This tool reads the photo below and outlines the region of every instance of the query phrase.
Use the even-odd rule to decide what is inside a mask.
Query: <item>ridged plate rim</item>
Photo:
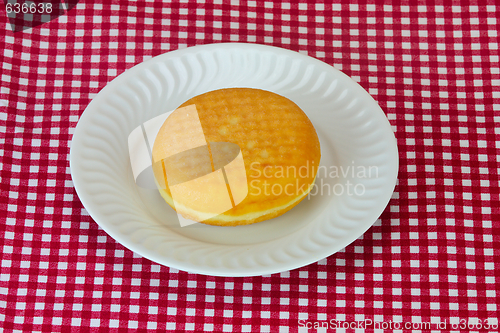
[[[375,222],[390,200],[397,180],[398,156],[396,141],[389,123],[384,113],[372,97],[353,80],[333,67],[316,59],[290,50],[264,45],[240,43],[222,43],[196,46],[165,53],[137,65],[121,74],[101,90],[85,110],[78,123],[71,143],[70,162],[71,174],[76,191],[85,208],[98,225],[117,241],[134,252],[160,264],[194,273],[219,276],[250,276],[272,274],[304,266],[324,258],[342,249],[360,236]],[[293,73],[303,71],[304,77],[312,73],[322,73],[323,82],[331,81],[334,91],[341,89],[344,94],[337,103],[347,117],[344,121],[358,130],[368,128],[367,139],[372,134],[381,139],[371,144],[378,153],[372,158],[386,170],[376,197],[368,203],[362,201],[346,201],[348,207],[334,208],[322,213],[305,227],[288,236],[262,244],[240,246],[209,244],[180,236],[173,241],[170,234],[164,238],[165,243],[176,243],[174,254],[169,255],[168,244],[152,249],[150,245],[153,240],[163,244],[148,233],[150,229],[138,227],[135,231],[133,224],[148,223],[148,217],[139,210],[118,214],[112,212],[112,208],[130,209],[131,203],[126,195],[116,196],[112,188],[117,185],[104,176],[110,170],[100,158],[106,160],[105,153],[89,143],[91,135],[95,134],[95,141],[105,140],[95,126],[104,122],[110,128],[114,128],[102,105],[112,106],[116,99],[119,103],[121,89],[145,81],[144,87],[130,100],[154,100],[154,84],[149,92],[147,79],[156,82],[154,71],[168,63],[183,64],[211,57],[228,54],[244,59],[247,54],[269,54],[285,61],[288,67],[274,78],[277,82],[273,83],[269,77],[265,78],[277,87],[276,92],[286,84],[290,87],[288,93],[293,90],[294,80]],[[363,216],[359,219],[350,218],[358,227],[339,238],[330,234],[343,229],[332,224],[333,215],[344,222],[351,222],[332,210],[345,209],[344,215]],[[128,234],[118,227],[118,218],[131,223],[133,232]],[[245,78],[237,78],[234,73],[226,73],[234,81],[240,80],[236,86],[245,86]],[[100,199],[108,193],[108,200],[96,199],[96,192]],[[223,254],[228,251],[234,253],[233,257]],[[241,66],[236,59],[231,65]],[[126,126],[127,121],[115,120]],[[330,97],[326,89],[324,100]],[[354,109],[353,114],[349,115],[349,108]],[[259,84],[254,82],[253,86],[257,89]],[[350,95],[356,102],[350,103]],[[361,104],[355,111],[356,103]],[[179,84],[189,86],[189,82]],[[267,64],[257,63],[261,67]],[[99,141],[105,147],[105,141]],[[144,244],[150,242],[149,247]]]

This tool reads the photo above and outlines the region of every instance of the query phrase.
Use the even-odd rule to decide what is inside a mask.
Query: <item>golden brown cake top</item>
[[[314,127],[303,111],[289,99],[274,93],[262,90],[246,88],[232,88],[213,91],[192,98],[177,108],[184,110],[184,116],[172,117],[175,112],[168,118],[160,131],[153,148],[153,159],[165,156],[165,151],[169,151],[168,155],[176,154],[178,161],[173,163],[171,158],[165,168],[178,168],[179,179],[189,180],[191,178],[216,171],[229,161],[228,156],[236,156],[230,145],[218,145],[213,143],[234,143],[241,151],[246,175],[246,179],[239,178],[234,181],[247,183],[242,185],[249,189],[243,201],[222,214],[224,219],[235,219],[261,212],[285,207],[308,190],[314,180],[321,156],[319,141]],[[228,150],[220,155],[223,162],[217,162],[213,155],[208,168],[207,162],[210,158],[210,148],[215,151]],[[182,158],[182,152],[186,147],[200,147],[190,152],[190,158]],[[208,151],[201,148],[203,142],[208,143]],[[197,121],[201,125],[203,136],[196,127]],[[170,191],[167,185],[164,192],[170,196]],[[199,194],[190,192],[183,195],[190,196]],[[156,168],[157,180],[161,170]],[[168,184],[172,184],[174,180],[168,179]],[[187,202],[193,198],[186,198]]]

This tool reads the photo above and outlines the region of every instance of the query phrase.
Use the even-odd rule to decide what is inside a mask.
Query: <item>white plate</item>
[[[246,276],[270,274],[300,267],[315,262],[340,250],[360,236],[373,224],[387,205],[395,186],[398,168],[398,155],[396,141],[388,121],[380,107],[364,89],[346,75],[319,60],[285,49],[254,44],[229,43],[198,46],[166,53],[138,65],[118,76],[103,89],[88,106],[79,121],[72,142],[70,158],[72,176],[77,193],[92,218],[112,237],[131,250],[160,264],[195,273],[220,276]],[[327,168],[329,177],[318,176],[317,182],[323,190],[323,195],[310,196],[289,212],[277,218],[248,226],[220,227],[197,224],[181,228],[173,210],[164,203],[157,191],[140,188],[135,183],[129,159],[127,138],[133,129],[160,114],[172,110],[191,97],[213,90],[228,87],[247,87],[268,90],[289,98],[302,108],[312,121],[320,138],[322,155],[321,164]]]

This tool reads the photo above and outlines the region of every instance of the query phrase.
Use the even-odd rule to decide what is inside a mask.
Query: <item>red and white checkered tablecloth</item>
[[[13,32],[4,5],[0,3],[0,55],[1,61],[0,148],[0,326],[4,332],[109,332],[145,330],[276,332],[316,331],[316,326],[343,327],[413,328],[422,331],[448,332],[468,326],[471,331],[496,331],[500,297],[500,200],[499,196],[500,144],[500,79],[499,50],[500,8],[492,1],[406,1],[332,4],[312,1],[308,3],[260,1],[113,1],[82,1],[59,17],[34,27]],[[395,131],[400,153],[399,181],[392,199],[381,217],[364,235],[343,250],[307,267],[268,276],[244,278],[227,278],[196,275],[158,265],[129,251],[106,234],[90,217],[75,194],[68,163],[71,138],[80,115],[99,90],[120,73],[142,61],[170,50],[216,42],[246,42],[274,45],[313,56],[340,69],[362,85],[380,103]]]

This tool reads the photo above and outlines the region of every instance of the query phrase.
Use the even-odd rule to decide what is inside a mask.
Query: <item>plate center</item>
[[[221,245],[245,245],[256,244],[275,240],[293,233],[310,223],[326,209],[332,205],[332,201],[335,197],[330,191],[322,191],[322,188],[332,188],[340,179],[328,178],[327,174],[321,172],[316,180],[316,187],[303,201],[286,213],[278,217],[265,221],[244,226],[226,227],[214,226],[198,223],[187,226],[181,227],[176,213],[163,199],[157,189],[148,189],[137,187],[137,191],[146,209],[159,225],[187,238],[203,242]],[[328,137],[321,130],[317,130],[318,136],[320,140],[322,156],[320,166],[327,168],[335,164],[335,151]]]

